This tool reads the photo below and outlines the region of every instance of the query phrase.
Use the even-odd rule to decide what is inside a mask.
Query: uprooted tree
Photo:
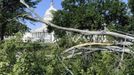
[[[24,0],[20,0],[20,2],[26,6],[36,17],[36,18],[27,15],[23,16],[26,17],[32,20],[44,23],[50,28],[55,31],[59,32],[58,36],[59,35],[64,33],[60,33],[63,32],[65,33],[64,37],[63,34],[55,43],[49,44],[31,43],[33,42],[25,43],[20,40],[20,37],[16,37],[10,40],[5,41],[5,42],[0,45],[0,53],[2,58],[0,61],[0,73],[2,74],[21,75],[25,75],[25,74],[29,75],[33,74],[42,75],[97,75],[95,74],[102,75],[125,75],[129,74],[132,75],[134,74],[133,47],[134,38],[132,35],[124,33],[123,34],[114,32],[111,32],[111,25],[117,26],[115,25],[116,21],[113,20],[117,20],[117,24],[120,29],[125,27],[120,27],[123,23],[126,27],[128,19],[124,19],[130,17],[126,15],[125,7],[126,9],[125,3],[115,0],[110,1],[108,0],[64,0],[63,3],[63,10],[56,12],[54,18],[53,22],[45,21],[36,13],[34,12]],[[101,12],[105,8],[105,12],[111,19],[105,19],[105,16]],[[104,38],[108,38],[107,41],[99,41],[102,37]],[[108,31],[102,23],[106,23],[109,30]],[[117,8],[122,8],[122,11],[117,13]],[[109,15],[111,13],[120,17],[116,17]],[[89,10],[83,10],[83,8],[88,8],[89,6]],[[112,10],[111,11],[107,9],[109,8]],[[114,9],[112,4],[116,4],[114,5]],[[98,18],[94,18],[95,15]],[[97,42],[96,39],[100,39]],[[97,11],[98,8],[100,12]],[[102,2],[97,2],[97,1],[101,1]],[[125,20],[126,21],[121,21],[121,20]],[[84,15],[80,14],[83,13]],[[72,17],[75,16],[75,18]],[[96,30],[99,29],[99,31]],[[90,13],[87,12],[89,11]],[[82,30],[85,29],[87,30]],[[92,38],[91,40],[89,39]]]
[[[134,39],[133,35],[121,32],[122,34],[114,32],[109,31],[112,30],[122,30],[122,29],[127,31],[127,30],[129,27],[129,16],[127,10],[127,5],[119,0],[111,0],[113,1],[105,0],[98,0],[94,1],[90,0],[90,1],[85,0],[81,1],[80,0],[76,1],[69,0],[65,0],[62,4],[63,6],[63,10],[59,10],[59,11],[55,13],[54,19],[52,23],[48,21],[44,21],[38,14],[34,12],[34,13],[38,19],[35,19],[31,17],[28,17],[35,20],[39,22],[45,23],[51,29],[58,33],[59,36],[65,39],[69,36],[71,37],[74,35],[69,35],[71,31],[72,32],[73,32],[81,34],[85,36],[86,34],[89,38],[91,34],[92,35],[102,35],[104,38],[106,34],[107,35],[113,36],[117,38],[115,41],[116,41],[118,42],[107,43],[101,42],[103,41],[95,43],[97,42],[93,41],[96,40],[94,36],[92,36],[92,41],[89,42],[88,40],[84,41],[78,41],[80,42],[76,44],[77,41],[69,43],[70,45],[64,44],[68,42],[64,40],[61,41],[64,42],[60,45],[59,46],[64,49],[69,47],[72,48],[67,49],[60,54],[65,54],[63,53],[67,52],[72,55],[67,56],[67,58],[73,58],[73,56],[78,55],[82,55],[82,65],[83,71],[82,75],[85,71],[88,75],[88,70],[90,69],[89,74],[110,74],[110,70],[112,70],[113,74],[130,74],[125,71],[126,68],[124,62],[124,56],[126,56],[128,55],[124,53],[132,54],[131,53],[133,54],[133,50],[131,45],[133,45],[133,41]],[[107,55],[107,53],[105,53],[105,50],[109,50],[115,52],[119,53],[119,57],[120,59],[117,63],[114,71],[113,68],[115,66],[113,66],[108,70],[104,72],[103,71],[99,72],[100,71],[95,71],[93,70],[97,69],[92,66],[93,67],[91,70],[91,65],[90,63],[90,67],[87,67],[91,61],[95,56],[97,56],[92,53],[97,51],[98,53],[98,57],[102,55],[104,50],[104,56],[105,54]],[[68,69],[62,61],[62,60],[63,59],[59,60],[70,74],[73,74],[71,70],[69,70],[74,68],[69,68]],[[28,5],[23,1],[21,0],[23,4],[27,6],[30,11],[32,11]],[[116,40],[118,40],[120,39],[118,38],[122,38],[124,42],[120,42]],[[107,28],[109,28],[109,30],[106,29],[106,25],[105,27],[104,24],[107,24]],[[101,46],[105,45],[107,47],[102,48]],[[108,36],[109,39],[113,41],[111,37]],[[98,52],[99,51],[102,51],[102,54]],[[105,67],[108,67],[108,64],[106,64]],[[76,46],[71,47],[73,45],[73,44],[76,45]],[[109,45],[116,45],[114,46],[107,46]],[[90,46],[95,45],[93,48]],[[116,61],[119,59],[115,59],[113,59]],[[100,31],[95,31],[95,30],[99,30]],[[121,45],[121,47],[117,46],[120,45]],[[103,64],[105,63],[102,60]],[[84,38],[79,37],[82,39]],[[128,46],[128,48],[125,47]],[[107,59],[108,56],[106,56]],[[70,66],[73,67],[73,65]],[[85,10],[83,9],[86,8]],[[92,42],[94,43],[89,43]],[[80,44],[83,43],[85,44]],[[63,33],[64,31],[64,35]],[[118,54],[117,57],[118,58]],[[76,57],[77,60],[77,56]]]

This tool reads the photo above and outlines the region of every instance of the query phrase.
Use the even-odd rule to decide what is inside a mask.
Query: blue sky
[[[44,17],[42,16],[44,15],[46,10],[49,8],[51,0],[42,0],[37,6],[35,9],[35,13],[36,11],[40,16]],[[54,0],[54,7],[57,9],[61,9],[62,8],[61,5],[61,1],[63,0]],[[27,23],[29,28],[34,29],[41,27],[41,23],[37,23],[34,25],[30,23]]]
[[[35,12],[36,12],[41,16],[43,16],[45,12],[49,7],[50,5],[50,1],[52,0],[42,0],[37,6],[37,8],[35,8]],[[62,8],[61,3],[62,0],[54,0],[54,7],[57,9],[61,9]],[[41,23],[36,23],[35,25],[28,23],[28,27],[32,29],[35,29],[41,27]],[[127,0],[122,0],[125,2],[127,2]]]

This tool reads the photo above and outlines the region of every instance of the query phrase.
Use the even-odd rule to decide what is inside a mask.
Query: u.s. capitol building
[[[48,33],[47,28],[48,27],[44,24],[43,23],[41,27],[31,31],[32,32],[26,32],[23,37],[23,41],[25,42],[29,41],[33,41],[46,42],[53,42],[54,40],[54,32]],[[52,11],[56,11],[56,9],[54,7],[53,0],[52,0],[50,4],[49,10],[48,8],[47,11],[46,11],[44,16],[43,19],[49,21],[50,21],[54,18],[53,17]]]

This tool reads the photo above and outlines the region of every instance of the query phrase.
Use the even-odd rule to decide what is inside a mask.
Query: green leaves
[[[104,23],[109,27],[115,26],[114,29],[114,30],[118,30],[122,29],[123,30],[127,30],[126,27],[129,23],[129,16],[126,14],[128,13],[127,4],[119,0],[81,0],[64,0],[62,3],[63,9],[58,11],[54,13],[54,18],[52,22],[57,25],[65,27],[74,28],[85,30],[102,30],[104,29],[103,25]],[[55,31],[56,35],[60,36],[58,37],[65,36],[63,35],[67,33],[66,32],[62,30],[59,30],[49,27],[48,28]],[[113,28],[108,28],[111,29]],[[64,34],[62,34],[63,32]]]
[[[134,13],[134,4],[133,6],[134,1],[132,0],[128,0],[128,4],[130,9],[132,13],[133,15]]]
[[[0,39],[3,40],[4,38],[4,36],[9,36],[13,35],[18,32],[24,32],[30,29],[23,23],[21,22],[25,22],[23,21],[29,19],[21,15],[28,14],[30,15],[31,14],[26,11],[26,7],[22,4],[21,4],[19,0],[1,0],[0,5]],[[27,2],[31,7],[35,7],[36,4],[40,2],[40,0],[33,0],[35,1],[30,0],[26,0],[26,4]]]
[[[102,75],[113,75],[117,74],[119,75],[134,74],[134,61],[133,55],[127,54],[125,52],[123,61],[120,61],[120,59],[121,53],[115,52],[100,51],[92,52],[88,54],[75,56],[71,59],[67,59],[63,60],[61,54],[63,51],[64,50],[68,48],[81,42],[82,43],[83,42],[81,39],[76,42],[74,42],[71,35],[60,39],[59,41],[52,44],[48,43],[47,43],[31,42],[25,43],[20,40],[20,34],[16,34],[19,36],[6,41],[5,41],[0,44],[0,74],[3,74],[8,75],[6,74],[13,75],[29,75],[33,74],[42,75],[66,75],[71,74],[71,72],[75,75],[86,75],[84,74],[91,75],[95,74]],[[119,64],[120,62],[122,63],[120,68]]]

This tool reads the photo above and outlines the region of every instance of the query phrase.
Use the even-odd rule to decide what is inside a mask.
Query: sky
[[[35,11],[36,12],[41,16],[43,17],[43,15],[44,15],[46,10],[49,8],[51,0],[43,0],[36,6]],[[41,27],[41,25],[43,24],[39,23],[32,24],[28,22],[28,27],[33,30],[37,28]],[[62,0],[54,0],[54,8],[59,9],[63,8],[62,7],[61,4]],[[122,0],[125,2],[127,2],[127,0]]]
[[[38,4],[34,10],[36,11],[34,12],[37,12],[42,18],[44,16],[45,12],[50,6],[50,4],[51,0],[43,0],[39,3]],[[40,23],[36,23],[32,24],[28,22],[27,23],[28,27],[33,30],[37,28],[41,27],[42,24]],[[54,0],[54,8],[59,9],[61,9],[62,8],[61,3],[62,0]]]

